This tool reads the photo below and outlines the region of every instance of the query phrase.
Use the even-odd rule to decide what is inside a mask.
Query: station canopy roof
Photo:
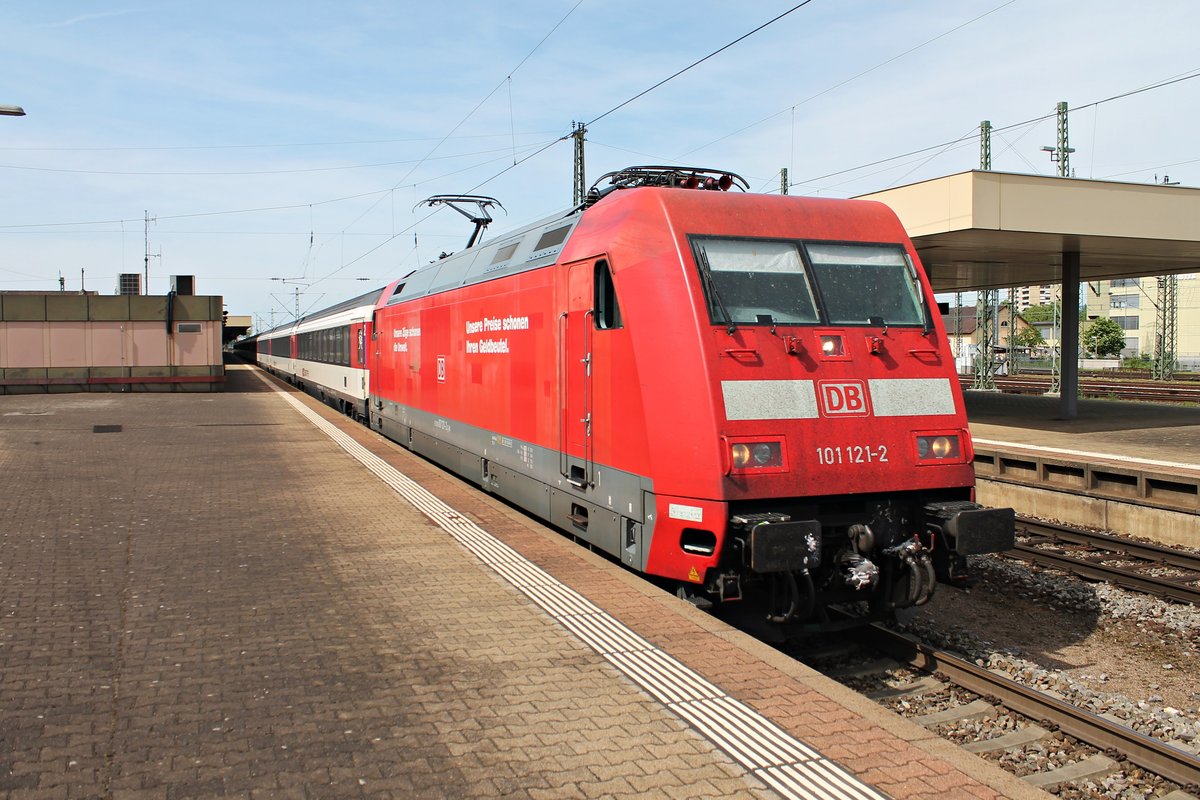
[[[910,236],[937,293],[1060,283],[1063,252],[1080,252],[1080,279],[1085,282],[1175,273],[1200,272],[1200,188],[1027,175],[985,171],[970,171],[870,194],[858,198],[882,201],[895,211]]]

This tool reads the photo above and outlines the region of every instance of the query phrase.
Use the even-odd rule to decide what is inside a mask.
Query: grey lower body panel
[[[578,486],[561,473],[561,454],[554,450],[372,396],[370,404],[371,426],[387,437],[616,558],[635,570],[644,571],[653,529],[653,484],[648,478],[602,465],[593,466],[594,485]]]

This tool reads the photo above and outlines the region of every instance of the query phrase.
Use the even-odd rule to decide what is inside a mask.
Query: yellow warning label
[[[690,570],[688,577],[691,581],[695,582],[699,582],[701,579],[697,569],[693,566]]]

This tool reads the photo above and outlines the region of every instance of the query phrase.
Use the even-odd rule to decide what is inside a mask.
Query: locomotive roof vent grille
[[[595,182],[589,191],[584,206],[590,206],[609,193],[618,189],[641,187],[645,186],[725,191],[735,187],[744,192],[749,189],[748,182],[738,174],[729,171],[700,167],[658,166],[631,166],[623,169],[607,173]],[[607,180],[610,184],[603,188],[599,186]]]

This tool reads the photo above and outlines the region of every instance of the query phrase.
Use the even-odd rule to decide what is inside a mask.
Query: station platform
[[[986,445],[1006,444],[1053,449],[1069,455],[1104,458],[1114,461],[1134,459],[1183,473],[1200,471],[1200,406],[1081,398],[1078,402],[1078,418],[1071,420],[1058,419],[1059,401],[1058,397],[1009,394],[997,392],[965,391],[964,395],[972,437]]]
[[[0,796],[14,798],[240,796],[244,797],[849,798],[1035,798],[1044,793],[688,605],[251,367],[232,366],[222,394],[67,394],[0,396],[0,454],[5,500],[0,530]]]
[[[978,501],[987,505],[1014,507],[1019,514],[1139,536],[1173,546],[1200,547],[1200,408],[1193,406],[1080,398],[1076,420],[1057,420],[1059,399],[1054,397],[967,391],[964,395],[975,452]]]

